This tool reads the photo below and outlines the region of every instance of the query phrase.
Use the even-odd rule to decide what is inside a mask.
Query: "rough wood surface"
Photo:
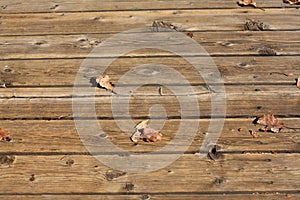
[[[64,200],[73,199],[201,199],[268,199],[299,199],[300,134],[299,129],[282,129],[280,133],[260,132],[260,137],[254,138],[248,131],[258,131],[260,127],[252,124],[254,118],[267,113],[275,114],[287,127],[300,128],[300,94],[294,80],[300,75],[299,5],[293,6],[284,3],[280,0],[256,0],[258,6],[264,10],[248,7],[240,7],[232,0],[198,1],[174,1],[168,0],[154,1],[84,0],[35,1],[1,0],[0,5],[0,127],[9,131],[12,141],[0,141],[0,195],[2,199],[60,199]],[[125,73],[137,66],[147,63],[158,63],[170,66],[185,77],[189,83],[180,83],[166,70],[158,71],[161,79],[175,81],[165,85],[149,84],[128,93],[113,94],[103,89],[95,88],[96,112],[98,119],[94,119],[87,106],[94,98],[89,94],[81,94],[72,99],[74,80],[83,62],[93,49],[115,34],[134,28],[144,28],[157,36],[157,44],[161,43],[167,33],[157,32],[151,27],[154,20],[161,20],[177,25],[182,33],[193,32],[193,41],[202,45],[214,61],[224,81],[227,102],[225,123],[218,141],[216,151],[199,159],[201,143],[210,135],[208,128],[211,122],[219,121],[221,116],[214,116],[211,110],[211,97],[221,93],[213,90],[211,82],[209,87],[193,66],[185,60],[166,51],[147,49],[130,52],[115,60],[105,71],[116,85],[116,90],[130,88],[131,82],[117,82]],[[178,155],[183,147],[188,147],[178,160],[168,166],[150,173],[124,173],[104,165],[90,154],[82,142],[74,122],[83,122],[86,127],[97,122],[105,133],[95,137],[93,131],[85,133],[92,142],[104,137],[124,151],[144,153],[157,151],[152,167],[160,163],[163,155]],[[158,143],[140,142],[135,146],[128,138],[134,130],[133,126],[120,128],[116,123],[133,124],[150,117],[156,117],[151,121],[163,134],[163,140]],[[94,90],[100,61],[116,57],[114,45],[103,55],[97,55],[95,66],[87,70],[86,80],[80,87]],[[194,138],[189,134],[195,127],[187,127],[183,139],[191,141],[191,145],[186,145],[183,140],[172,143],[180,125],[184,121],[199,123]],[[181,115],[178,96],[191,112],[196,107],[190,104],[190,98],[198,98],[201,117],[192,115],[180,120]],[[131,94],[129,115],[120,110],[112,114],[112,99],[119,96],[123,100]],[[258,20],[268,26],[265,31],[245,31],[244,25],[247,19]],[[106,150],[97,152],[97,156],[126,155],[105,145],[95,144]],[[79,104],[81,120],[73,121],[80,113],[73,113],[71,100],[82,100]],[[154,70],[134,72],[142,76],[158,73]],[[169,143],[174,151],[158,151]],[[172,44],[179,48],[183,46],[183,41],[178,40]],[[168,86],[176,86],[177,94],[173,94]],[[187,84],[192,84],[194,91],[186,91]],[[124,39],[119,45],[125,44],[129,35],[124,34]],[[117,106],[126,107],[125,101],[120,101]],[[156,113],[152,113],[151,107],[160,108]],[[200,52],[189,56],[204,55]],[[209,75],[218,77],[214,72]],[[136,44],[145,40],[136,40]],[[283,74],[295,74],[289,77]],[[217,118],[210,120],[211,115]],[[161,121],[167,116],[167,121]]]
[[[128,118],[129,117],[142,119],[149,116],[149,110],[153,105],[158,104],[163,106],[168,114],[168,117],[172,118],[181,116],[180,103],[189,107],[185,107],[185,111],[192,111],[194,107],[189,106],[192,97],[187,96],[172,96],[166,95],[162,96],[156,95],[158,96],[134,96],[130,98],[130,104],[128,105],[125,101],[130,97],[96,97],[95,102],[96,114],[99,119],[124,118]],[[92,116],[88,109],[94,98],[90,97],[79,97],[74,99],[70,98],[51,98],[20,98],[0,99],[2,107],[0,109],[1,112],[0,117],[2,119],[47,119],[56,116],[64,115],[66,116],[72,114],[72,102],[78,103],[76,105],[81,107],[81,117],[88,118]],[[227,107],[226,111],[228,117],[254,116],[260,113],[269,112],[279,115],[290,116],[299,116],[300,109],[299,104],[299,93],[285,93],[281,94],[273,93],[254,92],[248,94],[243,99],[244,91],[238,91],[231,94],[227,93]],[[198,99],[201,116],[206,117],[211,115],[211,98],[209,94],[202,94],[193,97]],[[120,106],[128,107],[130,112],[130,116],[122,112],[116,112],[112,115],[112,105],[116,106],[116,102]],[[217,106],[223,106],[222,101],[214,103]],[[186,117],[192,118],[197,116],[187,115]],[[110,103],[113,99],[114,104]],[[212,114],[216,117],[219,115]]]
[[[92,156],[88,155],[69,155],[47,156],[15,156],[13,163],[1,165],[1,171],[6,172],[0,176],[7,181],[0,181],[0,190],[1,194],[22,193],[36,194],[59,193],[65,194],[70,193],[98,193],[102,194],[109,193],[151,193],[162,193],[168,191],[168,193],[174,193],[185,192],[196,193],[201,191],[210,192],[222,192],[231,191],[228,193],[249,191],[253,192],[270,191],[296,192],[300,185],[299,172],[299,154],[227,154],[221,159],[217,161],[210,161],[206,159],[201,159],[196,155],[182,155],[177,161],[165,168],[151,173],[134,173],[136,174],[122,173],[110,169],[102,164]],[[13,188],[7,183],[11,183],[15,186]]]
[[[107,200],[105,199],[112,200],[138,200],[159,199],[182,200],[182,199],[191,200],[197,199],[198,200],[210,200],[217,199],[221,198],[225,200],[255,200],[259,199],[270,200],[277,200],[281,199],[296,200],[300,198],[300,194],[290,193],[284,193],[274,192],[276,193],[262,194],[255,193],[249,194],[218,194],[220,195],[212,194],[205,195],[201,194],[160,194],[162,195],[156,194],[146,194],[134,195],[130,194],[114,195],[106,195],[96,194],[84,195],[84,200]],[[61,200],[81,200],[83,195],[77,194],[69,194],[67,195],[3,195],[1,196],[7,200],[22,200],[26,199],[39,200],[50,200],[54,199]]]
[[[105,11],[112,10],[110,11],[131,10],[147,10],[182,9],[198,9],[217,8],[226,9],[231,8],[235,9],[239,8],[235,1],[229,0],[222,0],[206,1],[204,4],[203,1],[192,0],[186,1],[187,0],[179,1],[168,0],[158,1],[154,2],[150,0],[139,1],[135,0],[126,1],[112,0],[106,0],[100,2],[96,0],[86,0],[83,2],[79,0],[75,0],[71,1],[67,0],[60,0],[59,2],[55,1],[41,0],[38,2],[33,0],[29,0],[25,2],[20,1],[16,0],[3,0],[0,5],[2,9],[1,12],[6,13],[16,13],[20,12],[24,13],[53,12],[71,12],[94,11]],[[288,4],[284,4],[280,1],[276,0],[256,0],[259,6],[263,8],[294,8]]]
[[[154,20],[161,19],[177,24],[184,29],[191,31],[238,31],[243,30],[243,25],[247,18],[257,18],[261,21],[270,24],[269,30],[299,30],[300,23],[298,19],[300,15],[297,9],[291,9],[287,12],[283,9],[270,9],[264,12],[258,9],[246,9],[202,10],[181,10],[177,12],[173,10],[151,11],[127,11],[115,13],[116,12],[91,12],[69,13],[54,13],[32,14],[1,14],[1,35],[46,35],[96,33],[114,33],[136,28],[142,28],[151,26]],[[289,20],[287,24],[287,17]]]
[[[67,120],[71,116],[60,116],[53,116],[53,120],[0,120],[0,127],[9,131],[13,141],[0,143],[0,150],[1,154],[8,152],[15,152],[19,154],[58,153],[65,154],[63,153],[79,154],[87,152],[78,134],[73,120]],[[283,129],[280,133],[276,134],[265,132],[259,132],[261,136],[255,139],[250,135],[249,130],[258,131],[261,126],[256,126],[252,124],[254,117],[246,119],[226,119],[218,143],[221,148],[219,152],[280,152],[300,152],[300,132],[288,129]],[[127,132],[120,129],[116,123],[117,120],[100,120],[98,122],[108,139],[118,146],[125,150],[135,152],[148,152],[166,145],[178,132],[178,127],[181,122],[180,120],[167,120],[162,128],[163,138],[162,142],[153,144],[149,143],[139,142],[139,145],[133,145],[129,138],[134,131],[134,126]],[[190,138],[192,142],[186,153],[198,153],[204,138],[207,134],[210,119],[199,119],[199,127],[194,138]],[[299,118],[278,118],[289,127],[294,127],[300,124]],[[93,121],[86,120],[87,125]],[[175,145],[183,145],[177,141]],[[140,120],[134,120],[136,124]]]
[[[285,55],[299,55],[299,51],[300,47],[299,42],[299,31],[250,32],[246,31],[238,31],[236,32],[202,32],[194,33],[193,39],[203,47],[210,56],[228,56],[232,55],[239,56],[243,55],[248,56],[264,55],[269,56],[274,54],[282,56]],[[30,59],[69,58],[84,58],[88,57],[92,50],[107,39],[113,36],[113,34],[84,34],[80,35],[71,35],[39,36],[11,37],[0,37],[0,51],[2,60],[11,59]],[[163,52],[160,50],[145,50],[142,41],[137,40],[134,44],[142,50],[138,51],[129,52],[123,56],[136,57],[152,57],[157,56],[161,57],[166,56],[174,56],[175,54],[171,52]],[[148,32],[154,35],[153,42],[159,43],[164,42],[159,39],[169,33],[155,32]],[[97,57],[105,57],[112,56],[115,54],[113,46],[111,52],[107,51],[104,55],[99,54]],[[125,34],[119,45],[123,45],[121,43],[127,44],[129,36]],[[172,44],[179,47],[183,45],[188,45],[187,40],[184,44],[182,40],[178,40],[177,43]],[[200,55],[204,55],[204,52],[199,52]]]
[[[300,60],[300,56],[246,56],[238,57],[230,56],[212,57],[224,80],[224,83],[246,85],[279,84],[291,85],[295,84],[295,78],[277,74],[269,75],[273,72],[286,73],[294,73],[296,77],[300,72],[300,68],[299,64]],[[62,59],[12,60],[0,61],[1,70],[0,71],[0,84],[6,83],[7,87],[13,86],[17,87],[21,86],[25,91],[27,86],[29,91],[33,87],[61,87],[59,88],[52,88],[49,90],[59,90],[63,87],[73,87],[76,76],[85,58],[79,59]],[[165,57],[160,57],[156,58],[120,58],[115,61],[107,68],[106,73],[111,77],[113,82],[115,82],[128,71],[139,65],[147,63],[160,63],[171,67],[180,73],[192,84],[204,84],[203,80],[193,66],[181,58]],[[90,75],[96,77],[100,75],[95,72]],[[2,92],[6,93],[6,89],[0,88]],[[96,63],[95,70],[99,69]],[[87,85],[90,85],[87,80]]]

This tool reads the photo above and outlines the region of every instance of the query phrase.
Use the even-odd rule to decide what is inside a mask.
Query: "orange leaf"
[[[297,81],[296,85],[300,90],[300,77],[299,77],[295,80]]]
[[[283,0],[283,3],[287,3],[291,5],[300,5],[300,0]]]
[[[285,128],[285,125],[281,122],[273,115],[268,114],[264,114],[264,115],[256,120],[256,123],[262,125],[266,126],[260,130],[266,131],[270,131],[274,133],[278,133],[282,128]]]
[[[143,141],[150,142],[156,142],[161,140],[162,138],[162,134],[160,132],[150,128],[144,128],[142,131],[141,137],[145,140]]]
[[[162,134],[158,131],[148,127],[149,120],[144,120],[135,126],[136,130],[132,135],[130,138],[133,142],[137,143],[138,141],[138,139],[142,139],[146,142],[156,142],[161,140],[162,138]]]
[[[111,81],[110,83],[110,77],[107,75],[106,74],[103,78],[103,76],[99,76],[96,80],[96,81],[100,86],[109,90],[113,91],[114,87],[114,85]]]
[[[250,6],[257,7],[257,5],[255,1],[251,0],[241,0],[237,2],[239,6]]]
[[[0,140],[6,141],[10,141],[11,139],[8,131],[1,128],[0,129]]]
[[[251,134],[253,138],[256,138],[261,136],[259,133],[252,130],[249,130],[250,136]]]

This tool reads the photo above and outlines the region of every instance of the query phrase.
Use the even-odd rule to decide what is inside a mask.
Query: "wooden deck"
[[[0,102],[0,128],[9,131],[12,141],[0,141],[0,199],[23,199],[84,199],[88,200],[103,199],[217,199],[296,199],[300,199],[300,130],[283,129],[278,133],[260,132],[261,137],[253,138],[248,130],[258,130],[259,126],[254,126],[252,122],[255,118],[270,113],[275,115],[288,127],[300,128],[300,89],[296,87],[295,81],[300,75],[300,6],[292,6],[284,3],[280,0],[257,0],[257,5],[266,11],[249,7],[239,7],[234,0],[204,1],[200,0],[180,1],[165,0],[161,1],[73,0],[48,1],[44,0],[0,0]],[[169,52],[153,50],[133,51],[115,60],[107,71],[113,82],[117,82],[119,78],[134,66],[147,63],[160,63],[174,68],[188,80],[196,93],[186,94],[198,97],[201,119],[191,117],[185,120],[201,124],[187,151],[171,164],[153,172],[126,173],[105,165],[91,155],[82,142],[75,126],[72,107],[73,83],[82,63],[93,49],[115,34],[135,28],[146,28],[151,26],[154,20],[161,20],[179,25],[185,34],[192,31],[194,40],[206,49],[218,68],[224,81],[227,102],[225,123],[217,144],[219,147],[213,159],[208,157],[199,158],[199,150],[208,129],[212,117],[211,102],[212,93],[208,89],[193,67],[179,56],[174,56]],[[140,142],[135,146],[129,139],[130,133],[122,132],[116,124],[116,120],[128,120],[125,115],[119,114],[120,119],[116,119],[111,110],[112,93],[103,89],[96,88],[95,108],[102,111],[96,113],[98,122],[109,140],[122,149],[131,152],[151,152],[165,146],[173,137],[181,121],[180,110],[176,95],[164,87],[153,85],[146,85],[138,89],[130,102],[130,116],[136,123],[149,117],[149,108],[155,104],[161,104],[165,109],[168,117],[162,130],[163,138],[162,142],[150,143]],[[258,20],[269,26],[265,31],[244,31],[244,25],[247,19]],[[294,77],[288,77],[280,73],[293,73]],[[186,86],[178,83],[178,88],[184,91]],[[83,119],[87,124],[93,122],[92,118]],[[181,145],[180,142],[173,145],[175,149]]]

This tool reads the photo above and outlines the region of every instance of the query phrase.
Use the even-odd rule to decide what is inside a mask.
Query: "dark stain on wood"
[[[0,158],[0,165],[9,165],[13,164],[16,158],[14,155],[1,155]]]
[[[105,177],[107,181],[112,181],[114,179],[118,178],[118,177],[126,175],[126,174],[125,172],[115,171],[108,171],[105,173]]]

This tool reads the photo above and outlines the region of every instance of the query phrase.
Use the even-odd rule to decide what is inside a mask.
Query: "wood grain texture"
[[[300,72],[300,68],[299,64],[300,60],[300,56],[274,56],[251,56],[233,57],[235,56],[225,57],[212,57],[226,84],[246,84],[250,85],[273,84],[279,84],[291,85],[295,84],[295,78],[278,74],[270,75],[271,72],[294,73],[296,77]],[[61,87],[73,87],[76,75],[80,68],[84,59],[80,59],[66,59],[20,60],[12,60],[0,61],[0,84],[6,83],[7,87],[11,86],[24,88],[29,90],[33,87],[60,87],[60,88],[52,88],[49,90],[60,90]],[[186,61],[182,58],[164,57],[156,58],[120,58],[116,60],[107,68],[106,72],[115,84],[127,71],[131,70],[140,65],[149,63],[162,64],[169,66],[180,73],[192,84],[204,84],[203,79],[198,75],[198,71]],[[97,63],[97,59],[94,59],[95,67],[91,68],[90,76],[98,77],[100,75],[96,72],[101,68]],[[1,88],[1,92],[6,93],[5,89]],[[87,85],[93,86],[88,80]]]
[[[116,13],[114,12],[93,12],[71,13],[16,14],[1,14],[1,22],[0,27],[2,31],[0,35],[47,35],[52,34],[56,35],[61,34],[115,33],[135,28],[147,27],[151,26],[154,20],[161,19],[177,24],[183,29],[191,31],[238,31],[243,30],[243,25],[247,18],[257,19],[270,25],[269,30],[299,30],[300,23],[298,19],[300,15],[297,9],[289,9],[288,12],[283,9],[269,9],[265,12],[258,9],[245,9],[203,10],[180,10],[180,13],[173,10],[153,11],[125,11]],[[289,20],[287,23],[287,17]]]
[[[299,40],[300,42],[299,31],[285,31],[259,32],[237,31],[235,32],[195,32],[193,39],[203,47],[210,56],[228,56],[232,55],[239,56],[251,56],[264,55],[269,56],[274,54],[282,56],[285,55],[299,55],[300,49]],[[81,58],[92,57],[91,51],[97,47],[101,48],[101,43],[113,36],[113,34],[83,34],[79,35],[70,35],[40,36],[0,37],[0,47],[1,59],[30,59],[69,58]],[[139,51],[128,52],[123,56],[134,57],[152,57],[157,56],[161,57],[168,56],[174,56],[174,53],[162,51],[158,49],[154,50],[144,49],[146,47],[139,38],[144,38],[143,33],[140,34],[135,33],[131,34],[125,34],[122,36],[123,40],[117,45],[128,44],[132,37],[129,35],[136,35],[137,40],[133,42]],[[150,30],[148,34],[153,35],[153,43],[166,45],[162,47],[171,49],[169,43],[160,38],[170,33],[154,32]],[[97,57],[110,57],[117,56],[114,44],[111,46],[106,46],[107,51],[103,54],[97,54]],[[181,39],[171,44],[179,49],[186,45],[192,44],[191,40],[182,41]],[[205,55],[205,52],[199,52],[198,55]],[[186,55],[192,54],[187,50]]]
[[[68,0],[62,0],[58,2],[55,1],[41,0],[38,2],[31,0],[24,2],[16,0],[3,0],[0,5],[2,9],[1,12],[4,13],[13,13],[20,12],[24,13],[51,12],[71,12],[94,11],[104,11],[135,10],[153,10],[176,9],[206,9],[210,8],[229,9],[227,8],[237,9],[239,8],[235,2],[230,0],[223,0],[207,1],[205,2],[201,1],[193,0],[185,1],[187,0],[179,1],[175,2],[171,0],[156,1],[154,2],[150,0],[139,1],[135,0],[126,1],[112,0],[106,0],[100,2],[96,0],[85,0],[84,2],[77,0],[70,1]],[[257,0],[258,5],[259,7],[276,8],[280,7],[287,8],[293,8],[293,7],[276,0]]]
[[[168,117],[174,118],[181,116],[180,103],[185,106],[185,112],[193,111],[194,107],[188,106],[192,102],[191,99],[197,98],[199,103],[199,108],[201,112],[201,117],[205,117],[213,115],[216,117],[217,115],[211,113],[211,98],[209,94],[204,94],[192,97],[186,96],[133,96],[129,98],[129,106],[126,102],[129,97],[95,97],[96,116],[101,119],[122,118],[127,118],[129,117],[142,119],[149,116],[149,109],[156,104],[162,105],[166,110]],[[81,117],[87,118],[92,117],[92,113],[89,110],[89,105],[93,102],[94,98],[90,97],[79,97],[77,98],[22,98],[0,99],[1,105],[3,105],[0,110],[1,112],[0,118],[3,119],[46,119],[54,117],[52,116],[68,115],[72,114],[72,101],[81,108]],[[253,116],[260,113],[269,112],[279,115],[290,116],[298,116],[300,111],[299,104],[299,93],[285,93],[281,94],[273,93],[267,93],[259,92],[250,94],[249,92],[243,99],[243,90],[235,93],[227,93],[227,105],[226,110],[227,116],[235,117],[246,116]],[[130,116],[120,111],[112,114],[112,106],[118,105],[129,109]],[[223,101],[216,101],[215,106],[224,106]],[[197,116],[191,115],[186,115],[187,118],[192,118]],[[114,104],[110,103],[113,99]],[[161,113],[157,113],[159,117]]]
[[[105,199],[112,200],[141,200],[156,199],[154,200],[161,199],[180,200],[184,199],[189,200],[199,199],[197,200],[212,200],[221,198],[225,200],[256,200],[260,199],[267,200],[277,200],[284,199],[295,200],[299,199],[300,195],[296,193],[285,193],[273,192],[275,193],[263,194],[259,194],[255,193],[249,194],[218,194],[220,195],[213,194],[209,195],[201,194],[167,194],[163,195],[155,194],[146,194],[134,195],[130,194],[124,195],[126,194],[118,195],[102,195],[100,194],[84,195],[85,200],[107,200]],[[25,200],[29,199],[36,200],[50,200],[54,199],[61,200],[81,200],[83,197],[83,195],[78,194],[54,195],[48,195],[42,194],[44,195],[3,195],[1,196],[7,200]]]
[[[240,7],[232,0],[198,1],[147,0],[143,1],[95,0],[43,0],[37,1],[1,0],[0,5],[0,127],[9,131],[12,141],[0,141],[0,198],[5,199],[60,199],[65,200],[76,199],[175,199],[252,199],[299,199],[300,177],[300,129],[282,129],[279,133],[259,132],[260,137],[254,138],[249,131],[259,131],[260,126],[252,124],[254,118],[267,113],[274,114],[288,127],[300,128],[300,93],[294,82],[300,73],[299,6],[286,5],[280,0],[256,0],[258,6],[266,11],[249,7]],[[177,25],[182,33],[193,32],[193,41],[204,47],[215,63],[224,81],[227,102],[225,122],[217,142],[218,150],[200,158],[200,149],[204,139],[213,136],[208,128],[214,122],[219,122],[221,115],[212,120],[211,98],[223,92],[213,90],[213,82],[208,85],[193,66],[184,59],[162,50],[144,49],[130,52],[114,60],[105,71],[116,85],[117,94],[95,87],[95,77],[99,76],[102,61],[116,57],[114,44],[102,55],[97,55],[92,67],[86,70],[85,81],[81,83],[80,88],[97,92],[94,99],[92,93],[81,93],[72,99],[75,78],[82,64],[93,49],[115,34],[135,28],[145,28],[156,36],[150,43],[164,44],[167,33],[155,32],[151,26],[154,20],[161,20]],[[124,173],[111,166],[106,166],[91,155],[78,133],[80,121],[85,128],[84,134],[97,150],[96,155],[113,159],[125,155],[122,167],[130,160],[122,151],[143,153],[156,152],[154,159],[149,166],[158,166],[167,156],[176,155],[181,156],[170,165],[150,173]],[[135,123],[151,117],[155,117],[150,124],[163,133],[163,141],[156,143],[148,143],[140,141],[135,146],[128,137],[133,133]],[[167,84],[152,84],[125,92],[132,85],[142,83],[139,78],[121,83],[120,78],[129,71],[143,78],[155,74],[163,80],[173,80]],[[147,63],[168,65],[187,79],[186,83],[179,81],[166,69],[157,70],[149,69],[145,71],[133,68]],[[263,31],[243,31],[246,19],[258,20],[269,26]],[[198,103],[201,117],[191,115],[182,117],[179,100],[185,104],[188,112],[192,113],[196,108],[190,101],[195,98]],[[186,122],[197,126],[189,126],[184,129],[181,140],[175,141],[180,125]],[[109,145],[96,142],[105,138],[121,149],[115,150]],[[93,124],[99,125],[104,133],[87,130]],[[95,98],[96,120],[88,106]],[[130,96],[129,114],[119,109],[127,106],[125,99]],[[178,39],[171,44],[180,49],[186,44]],[[126,44],[131,34],[123,34],[125,39],[118,42],[119,46]],[[72,109],[72,101],[79,101],[77,114]],[[134,44],[142,44],[144,40],[135,37]],[[220,77],[215,73],[204,73],[213,77]],[[176,95],[170,90],[171,86],[176,88]],[[205,61],[202,70],[210,66]],[[112,100],[122,100],[112,106]],[[169,144],[172,148],[168,150],[162,148]],[[73,120],[82,113],[81,120]],[[188,84],[192,85],[193,91],[187,89]],[[123,123],[126,127],[119,127],[117,123]],[[112,114],[113,106],[119,108]],[[201,51],[192,55],[204,55]],[[282,73],[295,75],[289,77]],[[211,139],[208,144],[213,145]]]
[[[88,153],[81,141],[73,120],[66,120],[63,116],[61,120],[54,116],[52,120],[0,120],[0,127],[9,131],[12,138],[12,142],[0,142],[0,151],[2,154],[6,152],[15,152],[19,154],[31,154],[42,153],[54,154],[58,153],[62,154],[67,153],[75,154]],[[261,126],[256,126],[252,124],[254,117],[246,119],[226,119],[217,144],[221,147],[220,152],[282,152],[300,152],[300,132],[288,129],[283,129],[280,133],[276,134],[265,132],[259,132],[261,136],[255,139],[250,135],[249,130],[258,131]],[[106,135],[107,139],[111,141],[122,149],[133,152],[147,152],[156,150],[168,144],[178,132],[178,126],[185,121],[175,120],[166,120],[164,126],[160,127],[163,134],[163,140],[158,143],[147,143],[140,141],[138,145],[133,145],[129,138],[134,131],[134,127],[131,127],[128,131],[120,129],[116,123],[119,120],[101,120],[97,122]],[[208,119],[193,120],[198,121],[199,125],[194,138],[189,138],[190,141],[193,141],[185,153],[198,153],[205,137],[209,135],[208,130],[209,124],[216,121]],[[293,127],[300,125],[300,118],[279,118],[280,121],[284,122],[286,126]],[[175,142],[174,147],[184,145],[180,142]],[[95,121],[85,120],[86,124],[91,124]],[[134,120],[134,123],[138,123],[140,120]],[[71,116],[66,116],[67,119]]]
[[[206,192],[224,192],[228,191],[235,192],[252,191],[250,192],[271,191],[295,191],[295,188],[299,188],[299,154],[226,154],[223,158],[217,161],[209,161],[206,159],[201,159],[196,155],[183,155],[175,162],[163,169],[149,173],[124,174],[106,167],[93,157],[89,155],[43,156],[16,156],[14,163],[7,165],[1,165],[1,177],[8,182],[0,181],[0,193],[5,194],[18,193],[29,193],[33,194],[46,193],[76,193],[98,193],[102,194],[109,193],[113,194],[120,193],[155,193],[161,193],[166,192],[170,193],[189,192],[193,193]],[[12,188],[7,182],[12,183],[15,187]],[[154,162],[153,165],[158,164]]]

